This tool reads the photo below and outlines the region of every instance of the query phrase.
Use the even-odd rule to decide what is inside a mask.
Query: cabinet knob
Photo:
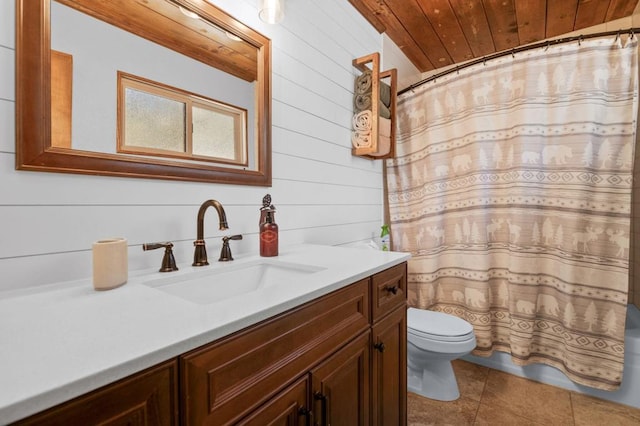
[[[398,290],[399,290],[398,286],[395,285],[390,287],[385,287],[386,290],[390,293],[395,294],[393,295],[397,294]]]
[[[378,342],[373,345],[374,348],[380,352],[384,352],[386,347],[385,346],[383,342]]]

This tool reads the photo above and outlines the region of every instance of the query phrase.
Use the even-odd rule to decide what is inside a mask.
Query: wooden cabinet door
[[[281,392],[251,414],[246,418],[240,421],[237,425],[244,426],[288,426],[309,425],[312,413],[309,406],[310,384],[309,375],[305,376]]]
[[[249,415],[279,393],[285,385],[301,377],[348,342],[370,329],[369,312],[369,280],[365,279],[296,308],[181,356],[182,424],[195,426],[233,424]]]
[[[16,423],[18,425],[58,425],[62,426],[77,425],[141,426],[150,425],[178,425],[177,372],[177,361],[173,361],[159,365],[72,400]]]
[[[406,362],[407,358],[406,327],[406,306],[397,309],[373,326],[372,342],[372,399],[373,403],[372,418],[372,425],[390,426],[406,424],[406,407],[407,369]]]
[[[314,410],[314,424],[320,426],[346,426],[369,425],[370,397],[370,354],[370,332],[363,334],[341,349],[311,371],[312,385],[312,394]]]

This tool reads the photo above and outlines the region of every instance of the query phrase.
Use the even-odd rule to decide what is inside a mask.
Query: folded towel
[[[372,75],[370,69],[356,78],[355,83],[355,94],[365,94],[371,92],[372,82]]]
[[[354,96],[354,108],[356,113],[365,110],[371,110],[371,95],[369,94],[358,94]]]
[[[370,131],[353,131],[351,138],[352,144],[354,148],[365,148],[370,147],[372,143]]]
[[[380,101],[388,108],[390,107],[391,103],[391,87],[387,84],[381,81],[380,81],[379,85]]]
[[[372,127],[372,113],[369,109],[365,111],[362,111],[354,115],[352,119],[353,127],[354,131],[366,131],[370,132]]]
[[[378,132],[379,136],[384,137],[390,138],[391,136],[391,120],[383,117],[379,117],[378,126]]]
[[[369,154],[369,155],[377,157],[384,156],[389,154],[391,149],[391,141],[389,137],[387,137],[379,136],[378,141],[377,147],[377,151]]]
[[[391,113],[388,107],[386,106],[380,101],[379,104],[379,116],[389,119],[391,118]]]

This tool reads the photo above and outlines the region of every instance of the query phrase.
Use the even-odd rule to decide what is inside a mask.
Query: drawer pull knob
[[[393,295],[397,294],[398,290],[399,290],[398,286],[394,286],[396,285],[389,287],[385,287],[386,290],[390,293],[395,294]]]
[[[375,349],[382,353],[383,352],[384,352],[386,347],[385,346],[383,342],[380,342],[373,345]]]

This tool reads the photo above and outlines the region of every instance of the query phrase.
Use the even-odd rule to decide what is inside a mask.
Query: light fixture
[[[178,6],[179,9],[182,14],[192,19],[200,19],[200,16],[194,12],[190,11],[181,6]]]
[[[241,42],[242,40],[241,38],[234,34],[228,31],[225,31],[225,35],[231,40],[238,42]]]
[[[270,24],[276,24],[282,21],[284,17],[284,6],[283,4],[284,0],[259,0],[259,18],[263,21]]]

